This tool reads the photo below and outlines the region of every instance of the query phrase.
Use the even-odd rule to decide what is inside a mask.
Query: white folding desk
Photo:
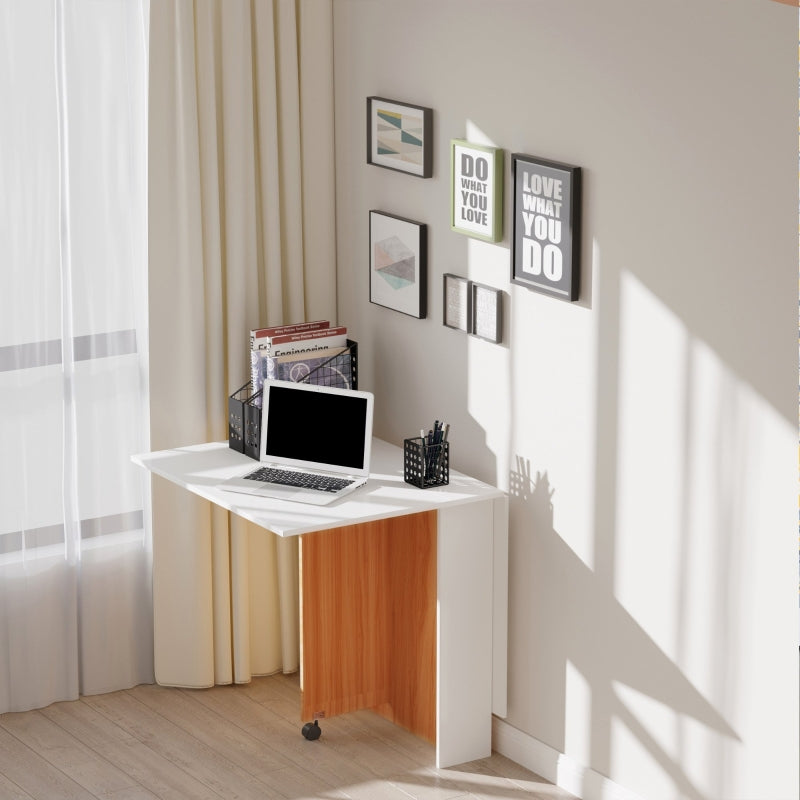
[[[436,744],[436,766],[445,767],[488,756],[491,752],[491,716],[506,716],[508,528],[508,499],[502,491],[451,469],[449,485],[422,490],[403,482],[403,449],[374,438],[371,477],[367,484],[342,500],[322,507],[232,493],[218,488],[218,483],[254,461],[218,442],[133,456],[134,463],[282,537],[301,536],[301,663],[302,717],[328,716],[368,707]]]

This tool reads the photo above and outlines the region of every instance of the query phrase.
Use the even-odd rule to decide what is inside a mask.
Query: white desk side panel
[[[507,715],[507,675],[508,651],[508,498],[504,497],[494,500],[494,554],[493,563],[494,567],[493,584],[493,663],[492,686],[492,713],[504,719]]]
[[[492,640],[494,549],[494,499],[438,510],[437,582],[438,607],[437,694],[437,724],[436,765],[442,768],[490,756],[491,752],[493,647]]]

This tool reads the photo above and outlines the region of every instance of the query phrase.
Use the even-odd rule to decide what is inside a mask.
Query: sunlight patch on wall
[[[631,750],[671,725],[676,735],[671,741],[652,741],[652,750],[662,755],[680,745],[687,756],[683,770],[673,769],[659,756],[651,771],[690,781],[696,787],[760,780],[756,775],[731,775],[741,768],[740,735],[750,750],[761,748],[778,763],[776,748],[796,756],[796,742],[762,741],[757,732],[796,698],[777,696],[772,687],[797,686],[781,654],[783,646],[795,646],[796,513],[796,430],[710,346],[687,329],[682,319],[632,275],[622,273],[620,283],[616,527],[614,533],[614,593],[619,602],[677,669],[669,680],[662,676],[656,697],[668,697],[672,712],[652,696],[634,696],[630,688],[618,692],[632,715],[614,748],[631,764]],[[740,688],[759,681],[765,689],[758,698],[745,695]],[[633,777],[625,776],[622,783],[635,787]],[[652,789],[656,777],[649,775],[646,785]]]
[[[756,549],[750,535],[764,537],[764,523],[781,524],[780,493],[790,487],[794,476],[788,475],[784,486],[776,486],[774,464],[786,457],[788,444],[795,439],[790,428],[707,344],[690,335],[682,321],[630,273],[621,276],[620,317],[619,412],[615,594],[664,651],[687,662],[691,643],[721,641],[717,615],[745,608],[745,601],[735,589]],[[690,607],[693,629],[687,632],[686,624]],[[642,570],[640,565],[651,563],[654,570]],[[771,508],[767,498],[773,497],[778,508]],[[695,670],[702,665],[690,662]]]
[[[674,614],[675,588],[679,583],[679,563],[674,541],[681,529],[686,486],[684,453],[688,436],[686,410],[686,368],[689,337],[681,321],[631,274],[622,273],[620,287],[617,476],[616,594],[622,603],[665,650],[670,653],[677,636],[677,620]],[[652,564],[653,570],[640,569],[641,564]],[[637,564],[637,569],[627,569],[629,564]]]
[[[473,144],[479,144],[487,146],[498,147],[500,146],[473,121],[468,119],[465,128],[465,139]]]

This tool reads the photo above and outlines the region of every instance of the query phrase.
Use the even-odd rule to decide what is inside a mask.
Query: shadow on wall
[[[690,780],[677,758],[667,752],[621,701],[615,686],[625,686],[724,736],[738,741],[737,733],[687,679],[683,673],[614,597],[612,589],[569,548],[553,526],[553,505],[556,489],[550,485],[547,473],[530,474],[530,462],[518,456],[510,485],[512,515],[523,513],[530,522],[526,525],[512,524],[511,530],[524,531],[513,544],[510,580],[516,585],[525,586],[523,599],[510,609],[510,625],[523,627],[529,638],[531,692],[528,701],[541,712],[540,718],[561,721],[561,728],[549,731],[547,743],[564,753],[566,745],[565,714],[567,699],[566,677],[569,664],[584,677],[591,699],[587,736],[591,749],[590,759],[595,769],[608,774],[611,764],[612,728],[622,724],[670,779],[682,797],[709,800]],[[559,621],[559,637],[552,638],[553,617]],[[512,619],[518,612],[527,619]],[[551,636],[541,636],[549,627]]]

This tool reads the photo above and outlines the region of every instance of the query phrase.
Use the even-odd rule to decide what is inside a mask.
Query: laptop
[[[221,483],[220,489],[317,505],[328,505],[365,484],[369,475],[372,436],[374,396],[368,392],[318,385],[277,380],[265,380],[263,385],[261,431],[259,463],[250,465],[245,473]]]

